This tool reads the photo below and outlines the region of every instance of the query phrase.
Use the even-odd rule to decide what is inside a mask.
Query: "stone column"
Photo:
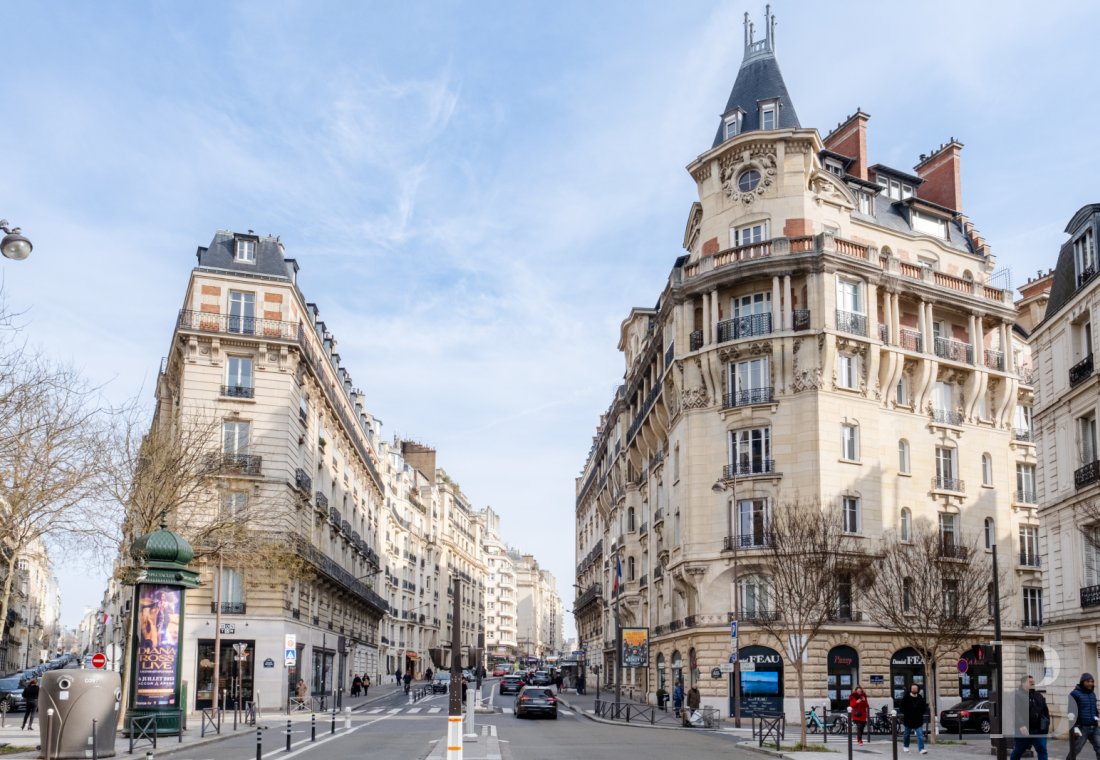
[[[772,331],[782,331],[784,328],[784,313],[780,310],[781,302],[781,292],[780,279],[777,275],[772,277],[772,306],[771,310],[772,322]]]

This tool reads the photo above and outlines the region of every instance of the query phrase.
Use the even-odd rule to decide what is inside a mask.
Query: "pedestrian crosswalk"
[[[438,715],[444,712],[444,706],[435,706],[416,705],[391,708],[377,707],[365,710],[359,714],[370,716],[386,715],[391,716],[399,715],[416,716],[431,716]],[[500,709],[503,715],[514,715],[514,707],[505,706]],[[575,715],[574,711],[566,709],[559,709],[558,714],[562,716],[571,717]]]

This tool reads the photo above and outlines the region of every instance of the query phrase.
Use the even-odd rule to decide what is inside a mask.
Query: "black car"
[[[940,722],[941,730],[948,732],[957,732],[961,722],[962,730],[971,730],[989,734],[991,729],[990,710],[990,704],[988,700],[967,700],[954,705],[940,712]]]
[[[525,687],[525,682],[522,677],[515,675],[507,675],[500,680],[499,691],[501,695],[508,694],[517,694]]]
[[[548,686],[553,684],[553,680],[548,672],[544,671],[536,671],[531,677],[529,684],[533,686]]]
[[[449,671],[437,671],[431,683],[431,690],[433,694],[438,693],[447,693],[450,687],[451,675]]]
[[[22,695],[25,682],[18,676],[14,676],[0,679],[0,711],[6,712],[21,711],[25,709],[25,703]]]
[[[542,686],[526,685],[518,694],[515,704],[515,717],[520,718],[535,715],[547,715],[553,719],[557,719],[557,700],[551,688]]]

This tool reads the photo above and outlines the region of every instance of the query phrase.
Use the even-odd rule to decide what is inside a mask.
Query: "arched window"
[[[907,474],[910,473],[910,449],[909,442],[905,439],[900,439],[898,445],[898,463],[899,473]]]
[[[908,613],[912,612],[913,579],[910,577],[904,577],[902,583],[902,596],[903,612]]]
[[[658,688],[667,691],[669,691],[667,684],[667,676],[665,658],[663,653],[658,653],[656,660],[656,665],[658,677]]]
[[[992,517],[988,517],[984,519],[983,529],[985,549],[990,550],[996,542],[995,531],[995,523]]]
[[[907,506],[901,510],[900,521],[900,540],[904,542],[908,542],[912,540],[912,518],[911,511]]]
[[[982,482],[983,486],[993,486],[993,476],[992,459],[989,453],[983,453],[981,458],[982,470]]]
[[[683,670],[682,657],[678,651],[674,651],[671,657],[672,677],[673,685],[679,684],[683,686]]]

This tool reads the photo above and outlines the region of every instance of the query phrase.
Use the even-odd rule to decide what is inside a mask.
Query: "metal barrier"
[[[256,703],[254,701],[245,703],[244,711],[243,722],[246,726],[256,727],[257,713]]]
[[[413,690],[411,694],[413,702],[417,702],[425,698],[430,696],[434,693],[430,686],[422,686]]]
[[[612,702],[603,700],[595,700],[595,715],[610,720],[621,720],[628,723],[648,723],[652,725],[683,725],[681,716],[651,705],[642,705],[628,702],[616,704]],[[714,728],[717,724],[717,711],[712,708],[705,709],[713,714],[709,715],[704,714],[704,721],[701,727]]]
[[[221,711],[216,708],[206,708],[202,710],[202,720],[200,732],[200,737],[205,737],[208,726],[215,734],[220,734],[221,728],[221,719],[222,715]]]
[[[785,737],[785,715],[781,713],[758,712],[752,714],[752,726],[753,738],[758,739],[761,748],[768,739],[774,740],[777,752],[780,748],[780,743]]]
[[[129,755],[134,753],[135,746],[139,746],[142,741],[148,742],[153,749],[157,749],[157,715],[153,714],[145,716],[131,716],[129,723]]]

